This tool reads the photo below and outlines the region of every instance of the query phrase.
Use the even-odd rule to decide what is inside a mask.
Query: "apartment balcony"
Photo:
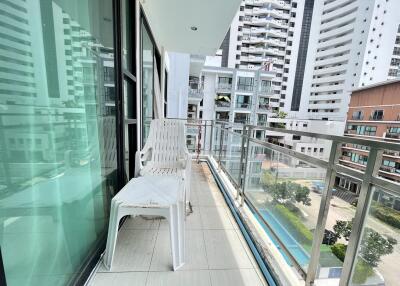
[[[240,64],[239,68],[241,69],[256,70],[260,69],[261,66],[260,65],[250,64]]]
[[[262,47],[257,47],[252,46],[248,47],[243,47],[242,46],[241,51],[247,53],[262,54],[264,52],[264,48]]]
[[[186,261],[183,269],[175,272],[171,271],[170,237],[167,223],[165,219],[146,217],[127,218],[119,232],[112,272],[107,270],[100,263],[88,286],[119,285],[162,285],[166,286],[189,285],[248,285],[261,286],[267,284],[245,239],[213,176],[207,162],[200,163],[193,162],[192,167],[191,192],[193,208],[193,212],[187,216],[185,233],[186,241]]]
[[[254,88],[253,85],[237,85],[236,91],[237,89],[237,91],[248,92],[253,92]]]
[[[232,84],[226,83],[218,83],[216,87],[216,92],[219,93],[231,93],[232,89]]]
[[[258,93],[261,96],[269,96],[274,94],[274,91],[272,87],[270,86],[266,87],[261,87]]]
[[[249,110],[251,109],[251,103],[242,103],[238,102],[235,107],[238,109],[242,109]]]
[[[243,33],[247,33],[245,32],[252,34],[256,34],[265,33],[266,29],[265,27],[252,27],[248,29],[243,29]]]
[[[270,16],[271,16],[284,19],[288,19],[290,18],[290,14],[289,13],[285,13],[280,10],[275,9],[271,9],[270,12]]]
[[[266,29],[266,34],[268,35],[282,38],[286,38],[287,36],[287,34],[283,32],[281,32],[275,29]]]
[[[234,118],[234,123],[242,125],[245,125],[250,123],[250,119],[248,118]]]
[[[204,91],[201,89],[195,89],[189,88],[188,92],[189,100],[193,100],[198,101],[200,102],[203,99],[204,95]]]
[[[265,43],[272,46],[286,47],[286,41],[282,41],[277,39],[268,38],[264,40]]]
[[[244,43],[254,44],[258,44],[263,43],[264,39],[264,37],[248,36],[243,36],[242,41]]]
[[[271,112],[271,106],[269,104],[261,103],[258,106],[257,111],[260,112]]]
[[[252,14],[255,15],[269,14],[271,11],[271,9],[262,7],[263,8],[255,7],[252,10]]]
[[[243,62],[249,62],[262,63],[264,61],[264,57],[260,56],[248,55],[250,56],[242,56],[241,59]]]
[[[385,138],[392,139],[400,139],[400,134],[398,133],[391,133],[387,132],[385,135]]]
[[[267,19],[266,24],[270,25],[269,26],[269,27],[276,28],[288,28],[288,24],[285,22],[281,20],[271,19]]]
[[[230,109],[231,105],[231,103],[226,101],[216,101],[215,104],[216,108],[219,109]]]
[[[384,120],[384,116],[383,115],[381,116],[375,116],[371,115],[370,117],[369,115],[369,120],[372,121],[380,121]]]
[[[266,48],[265,50],[265,54],[268,55],[283,56],[285,55],[285,51],[284,50],[280,50],[276,48]]]
[[[261,26],[265,26],[268,22],[268,20],[264,17],[255,17],[255,16],[251,18],[250,24],[252,25]]]
[[[400,176],[400,169],[396,169],[395,167],[383,166],[381,166],[380,168],[380,172],[381,171],[389,173],[392,173],[397,175]]]
[[[139,285],[222,285],[271,285],[272,281],[265,271],[266,262],[273,273],[274,284],[293,286],[306,285],[306,280],[318,285],[345,285],[355,271],[345,266],[351,261],[363,259],[358,249],[348,249],[344,257],[335,254],[331,247],[339,243],[347,245],[360,240],[364,226],[360,221],[367,219],[369,227],[385,242],[388,236],[400,240],[400,232],[372,214],[370,209],[383,206],[379,202],[369,203],[376,192],[387,192],[400,199],[399,184],[385,179],[398,175],[396,170],[381,167],[378,173],[373,167],[349,162],[352,157],[342,156],[339,162],[332,161],[338,157],[334,151],[328,161],[316,158],[312,154],[298,152],[276,144],[285,136],[299,135],[310,137],[313,142],[320,138],[321,134],[266,127],[266,118],[259,118],[257,125],[244,128],[247,135],[250,130],[260,130],[276,139],[268,142],[256,138],[256,134],[244,137],[240,133],[232,131],[232,127],[241,130],[249,121],[249,116],[236,116],[233,123],[241,126],[215,122],[211,127],[205,122],[198,123],[210,137],[203,136],[199,160],[192,163],[192,173],[191,192],[193,211],[186,219],[186,262],[182,270],[172,272],[168,225],[164,219],[146,217],[128,218],[120,229],[113,271],[107,271],[100,261],[92,278],[88,285],[124,285],[125,281],[133,281]],[[334,183],[336,171],[361,181],[369,177],[371,192],[360,192],[369,197],[359,201],[357,208],[335,195],[335,189],[327,188]],[[400,249],[395,246],[390,253],[382,257],[384,261],[359,274],[363,280],[374,282],[366,285],[396,285],[398,277],[397,269],[389,266],[394,264],[400,257]],[[353,221],[350,240],[330,241],[327,232],[333,232],[334,226],[339,221]],[[385,149],[400,153],[400,144],[364,140],[364,144],[370,147],[369,162],[373,163],[378,150]],[[274,198],[281,186],[290,185],[290,192],[297,189],[307,197],[304,201],[294,193],[294,200]],[[354,144],[354,138],[324,135],[323,138],[335,144]],[[199,142],[191,142],[194,147]]]
[[[268,125],[268,121],[266,120],[257,120],[257,126],[267,126]]]

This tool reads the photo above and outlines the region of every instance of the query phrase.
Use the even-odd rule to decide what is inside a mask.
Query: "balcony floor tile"
[[[236,286],[261,286],[263,285],[258,275],[254,269],[238,269],[236,270],[211,270],[210,272],[212,285],[227,286],[235,285]]]
[[[211,286],[230,285],[234,286],[261,285],[266,285],[258,267],[233,217],[206,164],[198,164],[194,162],[192,166],[192,185],[191,200],[193,207],[193,211],[186,219],[186,237],[185,241],[186,257],[186,264],[178,271],[172,271],[172,262],[168,221],[164,219],[153,219],[149,217],[143,217],[127,218],[119,233],[113,267],[109,273],[101,262],[89,285],[93,286],[118,285],[171,286],[188,285]]]

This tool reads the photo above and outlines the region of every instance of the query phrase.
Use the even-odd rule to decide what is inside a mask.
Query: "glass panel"
[[[324,236],[320,250],[319,267],[317,277],[320,279],[329,279],[329,283],[333,285],[339,285],[339,280],[341,276],[343,264],[346,254],[346,250],[350,234],[352,230],[352,221],[355,215],[357,195],[353,191],[355,182],[346,181],[349,179],[342,177],[336,177],[336,185],[332,190],[332,197],[329,206],[327,220],[324,231]],[[315,193],[322,194],[326,184],[322,182],[318,184],[313,184],[311,190]],[[340,186],[345,184],[349,189]]]
[[[212,148],[212,155],[214,158],[214,160],[218,161],[219,156],[220,144],[221,129],[219,125],[215,125],[213,129],[213,133]]]
[[[142,32],[142,95],[142,116],[143,124],[142,129],[143,147],[145,143],[149,133],[150,123],[153,117],[153,108],[154,76],[153,72],[154,58],[154,50],[153,43],[150,37],[142,18],[141,30]]]
[[[0,158],[0,242],[8,286],[33,285],[49,286],[72,284],[77,275],[81,275],[82,267],[98,248],[99,243],[104,241],[107,230],[110,196],[115,192],[116,172],[115,98],[113,74],[113,36],[112,1],[54,1],[31,0],[27,1],[0,1],[0,22],[8,24],[1,27],[6,36],[0,37],[0,82]]]
[[[238,185],[240,185],[239,172],[240,168],[241,146],[241,134],[239,133],[226,131],[226,129],[223,129],[224,134],[224,138],[222,151],[221,158],[221,164],[224,166],[225,170],[229,175],[231,179]]]
[[[295,265],[295,261],[306,272],[309,264],[314,229],[315,231],[321,200],[321,194],[310,191],[314,185],[322,184],[327,170],[314,167],[307,163],[255,143],[250,142],[245,192],[246,196],[259,213],[258,219],[265,224],[265,230],[290,265]]]
[[[135,23],[134,25],[135,20],[134,15],[135,17],[135,1],[127,0],[122,0],[122,21],[123,53],[123,67],[129,71],[133,74],[135,74],[134,58],[134,51],[135,53],[134,45],[135,37],[134,39]]]
[[[398,265],[400,254],[400,249],[399,245],[400,239],[400,195],[394,195],[382,189],[373,186],[372,200],[369,205],[369,209],[364,228],[361,242],[359,248],[352,279],[351,285],[383,285],[390,286],[399,285],[400,274]]]
[[[137,125],[135,124],[125,124],[124,137],[124,154],[126,178],[129,180],[134,177],[135,164],[135,155],[137,143],[137,133],[136,135],[137,129],[136,130]]]
[[[137,83],[133,82],[129,79],[130,80],[124,80],[124,115],[126,119],[135,119],[136,117],[136,98],[134,97],[136,84]]]

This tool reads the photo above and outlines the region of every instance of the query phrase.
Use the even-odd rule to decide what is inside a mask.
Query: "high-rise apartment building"
[[[279,107],[284,109],[287,95],[292,92],[294,84],[298,90],[302,78],[295,75],[298,70],[299,76],[303,74],[307,50],[311,20],[315,0],[284,1],[270,0],[244,0],[241,5],[239,10],[233,21],[230,29],[221,46],[222,50],[222,66],[251,70],[258,69],[275,72],[275,76],[272,81],[272,87],[279,100]]]
[[[390,68],[388,74],[388,79],[393,79],[400,78],[400,24],[399,24],[396,37],[391,60],[390,64]],[[400,18],[399,21],[400,23]]]
[[[288,98],[292,103],[290,111],[299,112],[301,117],[329,120],[344,120],[347,111],[350,98],[350,91],[355,88],[387,80],[397,33],[399,17],[396,13],[399,9],[399,1],[375,0],[334,0],[330,1],[315,1],[305,70],[304,75],[303,87],[300,93],[293,92],[291,98]],[[296,106],[293,102],[302,102],[301,106]]]

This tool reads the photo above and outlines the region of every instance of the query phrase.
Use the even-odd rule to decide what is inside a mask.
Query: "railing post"
[[[246,141],[245,156],[245,160],[244,167],[242,184],[240,202],[240,206],[243,206],[244,202],[245,191],[246,185],[246,179],[248,167],[248,160],[250,145],[250,138],[252,130],[252,128],[250,125],[246,133]]]
[[[206,149],[206,143],[207,127],[207,122],[208,121],[204,120],[204,133],[203,137],[204,135],[203,140],[203,148],[202,148],[205,153]]]
[[[211,156],[213,148],[212,147],[213,139],[214,133],[213,135],[214,129],[214,120],[211,120],[211,124],[210,137],[210,145],[209,149],[210,153]]]
[[[237,194],[236,199],[239,199],[240,193],[240,189],[244,188],[243,187],[242,175],[243,173],[244,163],[243,161],[245,157],[244,155],[245,151],[245,144],[246,136],[245,138],[246,130],[246,125],[244,125],[242,130],[241,147],[240,151],[241,151],[240,157],[239,172],[239,189],[237,190]]]
[[[221,166],[221,157],[223,142],[223,134],[224,124],[221,124],[220,132],[219,153],[218,159],[219,169]]]
[[[368,212],[369,203],[372,196],[372,192],[371,179],[377,176],[380,167],[382,163],[382,159],[383,151],[376,148],[371,148],[368,156],[368,160],[361,186],[355,215],[352,226],[351,233],[342,270],[341,278],[339,284],[341,286],[351,285],[350,284],[351,275],[355,266],[355,262],[359,246],[361,242],[366,216]]]
[[[310,260],[306,277],[306,285],[311,285],[313,284],[317,274],[320,254],[320,247],[322,243],[330,204],[330,202],[332,195],[332,188],[333,188],[336,176],[335,166],[338,161],[341,148],[339,142],[333,141],[332,144],[329,159],[328,166],[325,179],[326,184],[324,190],[322,194],[320,206],[316,226],[313,237],[314,237],[312,244]]]

